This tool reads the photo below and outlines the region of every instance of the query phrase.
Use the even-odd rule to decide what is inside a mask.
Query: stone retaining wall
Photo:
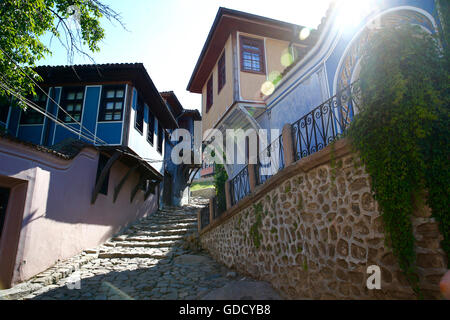
[[[325,299],[329,298],[360,299],[410,299],[415,297],[390,250],[385,247],[383,226],[377,203],[373,198],[370,189],[370,179],[363,167],[358,167],[358,158],[351,153],[347,142],[343,140],[309,157],[292,164],[260,186],[248,197],[230,209],[221,217],[201,232],[201,244],[215,259],[240,272],[269,282],[287,299]],[[441,236],[429,210],[416,211],[413,221],[417,246],[417,261],[420,283],[425,298],[440,298],[439,281],[446,270],[446,258],[440,247]],[[381,270],[381,290],[368,290],[366,284],[368,276],[367,267],[371,265],[378,265]]]

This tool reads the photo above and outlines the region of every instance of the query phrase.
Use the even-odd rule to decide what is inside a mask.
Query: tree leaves
[[[73,62],[74,55],[79,54],[92,59],[87,51],[99,51],[99,42],[105,37],[104,30],[100,24],[100,18],[104,16],[111,20],[117,21],[123,25],[119,14],[106,5],[97,0],[1,0],[0,8],[0,82],[7,85],[13,90],[23,96],[34,93],[34,86],[32,80],[27,75],[36,81],[41,79],[32,69],[36,62],[51,53],[47,46],[40,41],[40,37],[48,32],[58,39],[67,51],[69,64]],[[8,94],[4,89],[0,89],[0,95]]]

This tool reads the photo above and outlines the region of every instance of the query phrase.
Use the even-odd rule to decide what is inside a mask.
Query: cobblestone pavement
[[[68,299],[200,299],[215,289],[220,288],[233,281],[243,279],[239,275],[214,261],[204,252],[191,250],[186,244],[186,237],[196,232],[197,228],[196,214],[199,206],[191,205],[186,207],[161,210],[135,223],[122,233],[96,249],[85,251],[81,254],[58,264],[21,285],[22,290],[14,290],[9,296],[2,295],[8,299],[49,299],[53,300]]]

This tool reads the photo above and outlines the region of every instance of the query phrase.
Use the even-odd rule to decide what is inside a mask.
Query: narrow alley
[[[100,247],[94,249],[86,250],[81,254],[59,263],[55,266],[10,290],[4,290],[0,295],[4,299],[32,299],[36,300],[85,299],[107,300],[138,299],[167,300],[182,299],[229,298],[231,293],[235,299],[280,299],[267,283],[255,281],[241,276],[210,258],[208,254],[189,244],[186,239],[197,231],[197,211],[201,206],[195,205],[161,210],[135,223]]]

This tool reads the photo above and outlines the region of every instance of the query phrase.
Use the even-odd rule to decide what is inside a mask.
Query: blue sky
[[[121,14],[128,31],[117,24],[112,24],[106,20],[102,21],[102,25],[105,29],[106,37],[100,45],[101,51],[92,55],[97,63],[122,63],[143,62],[157,89],[161,91],[173,90],[185,108],[200,109],[201,105],[201,95],[187,92],[186,87],[219,7],[226,7],[314,28],[319,24],[328,7],[330,0],[187,0],[103,0]],[[39,65],[64,65],[68,64],[66,52],[54,38],[50,47],[54,54],[40,61]],[[74,64],[91,63],[87,58],[75,57]],[[44,44],[49,44],[48,38],[44,38]]]

